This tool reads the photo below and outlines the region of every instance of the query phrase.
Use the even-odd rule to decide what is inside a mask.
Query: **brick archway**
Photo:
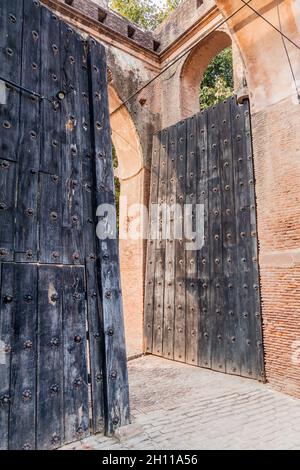
[[[218,30],[207,38],[199,43],[197,47],[193,49],[186,59],[182,67],[180,81],[181,106],[183,117],[184,118],[188,117],[200,111],[199,104],[199,87],[205,72],[209,64],[214,57],[223,50],[231,45],[231,37],[224,31]]]
[[[130,240],[131,225],[135,223],[138,215],[134,208],[135,204],[144,204],[144,188],[145,170],[143,166],[142,153],[139,138],[129,112],[124,106],[118,113],[112,114],[111,119],[112,140],[115,147],[118,160],[117,176],[120,182],[120,197],[127,203],[120,205],[120,239],[119,243],[121,268],[121,278],[123,289],[123,297],[127,350],[128,357],[132,357],[142,352],[143,319],[144,275],[144,240]],[[109,84],[109,93],[110,108],[111,112],[119,106],[121,101],[113,85]]]

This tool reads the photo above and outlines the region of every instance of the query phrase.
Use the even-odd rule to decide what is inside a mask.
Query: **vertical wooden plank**
[[[22,55],[23,9],[23,0],[0,1],[0,33],[1,55],[1,75],[8,80],[12,81],[19,85],[21,78]],[[1,141],[0,145],[1,157],[7,160],[16,161],[18,157],[20,96],[20,91],[10,86],[6,85],[6,104],[0,106],[0,115]]]
[[[0,450],[8,450],[9,415],[11,398],[10,376],[11,364],[11,356],[13,336],[13,320],[15,308],[14,274],[14,265],[10,264],[1,264],[1,284],[0,315],[0,424]]]
[[[94,186],[96,182],[94,173],[95,163],[91,142],[92,137],[89,101],[88,47],[89,45],[77,41],[76,48],[76,66],[81,69],[76,78],[76,108],[78,141],[80,143],[77,161],[79,156],[82,167],[82,181],[81,188],[82,192],[83,218],[82,226],[83,234],[83,242],[82,252],[85,259],[85,266],[89,339],[89,356],[91,376],[92,425],[94,433],[103,433],[105,429],[104,396],[104,346],[103,317],[101,299],[101,294],[97,280],[97,273],[96,264],[97,260],[96,249],[96,207],[94,195]]]
[[[95,265],[97,256],[96,253],[96,210],[93,191],[94,185],[94,177],[92,169],[92,165],[94,165],[94,161],[89,157],[86,156],[86,160],[90,160],[83,163],[82,198],[83,210],[82,216],[83,244],[82,251],[83,249],[83,254],[87,262],[93,261]]]
[[[14,233],[15,211],[16,174],[17,170],[17,165],[13,162],[1,159],[0,162],[0,261],[12,261],[14,258]]]
[[[101,260],[98,264],[98,281],[101,285],[103,313],[103,326],[105,334],[105,380],[106,414],[107,418],[106,429],[107,434],[111,434],[117,427],[128,424],[129,420],[129,400],[127,366],[120,277],[118,242],[116,238],[103,240],[98,239],[98,254]],[[114,186],[114,176],[112,159],[111,136],[109,121],[109,107],[108,102],[105,49],[92,38],[89,42],[90,48],[90,59],[89,63],[90,83],[91,126],[93,134],[93,149],[95,158],[96,198],[96,205],[109,204],[115,205]]]
[[[57,102],[56,106],[44,99],[41,104],[41,149],[39,183],[40,202],[39,221],[39,261],[43,263],[61,263],[63,259],[62,234],[62,189],[63,185],[61,171],[62,142],[63,134],[61,127],[61,106],[58,102],[56,96],[59,91],[65,91],[62,80],[60,57],[60,51],[62,46],[60,38],[60,22],[55,14],[46,8],[42,8],[41,33],[41,51],[43,59],[41,63],[41,94]]]
[[[198,319],[200,308],[197,273],[198,257],[197,250],[188,249],[190,244],[196,244],[196,237],[192,237],[187,233],[185,233],[186,267],[186,362],[193,365],[197,365],[198,361]],[[196,233],[196,215],[197,193],[197,154],[196,150],[197,134],[197,118],[194,116],[187,120],[187,152],[186,197],[185,227],[187,223],[191,226],[192,232]]]
[[[175,224],[175,220],[178,215],[176,209],[176,168],[177,146],[177,127],[174,126],[169,129],[169,133],[167,157],[167,179],[166,184],[167,188],[166,201],[168,208],[168,213],[166,240],[165,269],[164,298],[163,338],[163,356],[170,359],[174,359],[174,329],[175,307]]]
[[[91,379],[92,425],[94,433],[103,433],[105,429],[104,396],[104,346],[103,319],[101,299],[101,294],[97,280],[97,273],[96,264],[97,258],[96,251],[96,208],[94,194],[93,190],[96,183],[94,172],[95,162],[91,144],[92,139],[89,100],[88,50],[88,46],[81,42],[77,43],[77,50],[76,55],[77,67],[81,66],[81,71],[77,77],[76,112],[79,130],[78,140],[80,143],[80,149],[79,156],[82,167],[82,189],[83,219],[82,226],[84,243],[82,252],[85,259],[85,264],[87,299],[88,324],[89,334],[89,347]]]
[[[26,264],[16,264],[14,284],[15,307],[13,331],[14,336],[13,340],[12,349],[11,380],[11,400],[9,431],[9,449],[13,450],[28,449],[35,449],[36,445],[36,362],[37,340],[36,336],[37,326],[37,266]]]
[[[223,289],[224,283],[223,278],[222,241],[222,231],[221,227],[222,221],[222,210],[220,180],[220,151],[218,119],[218,108],[215,106],[210,109],[208,116],[208,136],[209,158],[209,184],[208,182],[210,219],[209,228],[209,239],[211,255],[210,262],[210,327],[212,338],[212,369],[225,372],[224,343],[224,331],[223,324],[224,318],[223,295]]]
[[[167,129],[162,132],[161,136],[160,171],[158,185],[158,236],[156,243],[155,263],[156,267],[155,272],[154,295],[153,346],[153,354],[160,356],[163,356],[163,337],[164,303],[164,294],[166,263],[166,240],[167,218],[167,190],[168,168],[168,146],[169,136]]]
[[[88,386],[87,356],[86,333],[86,311],[85,290],[84,269],[77,267],[63,267],[63,321],[64,359],[64,389],[63,393],[64,397],[64,412],[65,444],[89,436]]]
[[[177,219],[177,229],[179,234],[182,229],[182,234],[181,238],[177,239],[175,243],[175,328],[174,359],[180,362],[185,362],[186,358],[186,321],[185,317],[186,309],[186,275],[185,256],[184,227],[183,220],[186,186],[186,162],[187,140],[187,132],[186,121],[181,121],[177,126],[177,147],[176,170],[177,175],[176,180],[176,200],[181,212],[181,217]]]
[[[91,142],[92,138],[90,117],[89,94],[88,54],[88,45],[83,43],[79,55],[79,61],[81,62],[82,72],[78,74],[78,100],[80,97],[80,105],[77,110],[78,114],[78,120],[82,126],[80,136],[80,156],[82,167],[83,219],[82,230],[83,228],[84,245],[83,249],[87,262],[96,262],[96,207],[93,189],[96,182],[94,171],[95,163]],[[92,271],[94,276],[94,271]]]
[[[154,296],[155,274],[156,262],[155,264],[156,242],[156,237],[158,226],[158,214],[156,210],[158,202],[158,193],[160,164],[160,154],[161,136],[159,132],[153,139],[153,150],[151,168],[150,200],[149,203],[149,212],[150,216],[149,221],[149,228],[147,250],[147,265],[145,287],[145,303],[144,326],[145,347],[144,349],[146,353],[152,353],[153,349],[154,310],[155,306]]]
[[[61,47],[60,54],[62,81],[66,95],[61,104],[62,150],[62,190],[63,210],[62,215],[63,259],[65,264],[82,264],[84,259],[83,240],[83,222],[82,175],[81,142],[84,137],[84,133],[81,112],[81,98],[79,92],[78,76],[87,73],[82,67],[82,59],[84,46],[83,41],[79,36],[74,33],[73,29],[61,22]]]
[[[199,254],[198,264],[199,274],[199,292],[201,308],[199,318],[199,352],[198,363],[200,367],[211,368],[211,343],[212,337],[210,329],[210,301],[209,297],[210,293],[209,287],[210,281],[210,247],[209,226],[210,220],[209,203],[208,180],[209,176],[208,167],[208,142],[207,113],[205,110],[198,114],[197,135],[198,172],[198,197],[199,203],[204,205],[204,244]]]
[[[62,317],[62,296],[63,282],[62,269],[55,266],[40,266],[38,270],[38,284],[39,288],[38,303],[38,337],[37,360],[37,448],[43,450],[56,448],[64,444],[64,427],[63,418],[64,410],[63,406],[64,378],[64,373]]]
[[[224,280],[223,301],[224,333],[226,373],[240,375],[240,369],[238,357],[239,351],[241,347],[239,343],[238,324],[239,324],[238,317],[239,313],[236,304],[238,273],[236,269],[237,263],[235,217],[234,183],[233,174],[233,162],[231,132],[231,120],[230,105],[231,99],[230,99],[219,105],[220,152],[220,164],[222,207],[222,228],[223,250],[223,276]]]
[[[104,390],[104,342],[103,321],[101,299],[101,293],[97,281],[97,274],[95,262],[91,261],[86,263],[87,300],[88,316],[89,340],[90,365],[91,375],[92,409],[93,433],[103,433],[105,429]],[[113,333],[110,330],[108,334]]]
[[[56,98],[59,91],[67,91],[62,80],[62,69],[60,61],[60,51],[62,46],[60,40],[60,25],[61,23],[56,15],[46,8],[42,8],[41,39],[41,51],[42,55],[41,68],[41,94],[49,99],[41,101],[41,143],[40,172],[49,173],[56,176],[61,176],[61,155],[62,141],[61,118],[61,106]],[[52,100],[56,102],[55,106],[47,100]]]
[[[259,380],[265,380],[264,354],[263,345],[262,320],[261,307],[260,284],[260,280],[258,260],[258,244],[256,206],[255,185],[255,180],[253,156],[250,108],[249,101],[245,99],[243,106],[245,129],[245,141],[246,147],[245,154],[247,158],[247,176],[249,187],[250,221],[250,232],[251,238],[249,242],[251,245],[252,267],[253,291],[253,310],[251,313],[251,328],[253,328],[253,333],[254,337],[253,342],[253,353],[254,359],[253,376]]]
[[[21,95],[19,155],[18,189],[16,219],[16,239],[15,243],[16,261],[25,262],[30,262],[37,261],[37,222],[38,212],[37,207],[39,162],[40,152],[40,122],[39,118],[40,108],[40,102],[38,98],[29,95],[28,93],[22,92]],[[26,88],[40,94],[41,56],[41,7],[39,3],[29,0],[24,3],[24,24],[22,47],[22,68],[21,85]]]
[[[61,263],[63,259],[62,223],[62,200],[61,193],[62,189],[61,178],[55,175],[40,173],[39,178],[40,205],[39,216],[39,246],[40,250],[39,254],[40,262],[48,264],[55,263]]]
[[[239,282],[237,294],[237,306],[239,314],[239,343],[241,346],[239,349],[239,355],[241,375],[247,377],[253,376],[255,366],[253,362],[253,347],[254,343],[253,332],[251,328],[252,320],[251,320],[253,308],[253,282],[251,266],[252,265],[251,246],[250,210],[249,191],[249,183],[247,177],[247,159],[244,132],[245,132],[244,124],[243,107],[236,103],[236,99],[234,96],[231,101],[231,116],[232,128],[233,150],[235,165],[235,183],[236,229],[237,251],[237,270],[239,274]]]

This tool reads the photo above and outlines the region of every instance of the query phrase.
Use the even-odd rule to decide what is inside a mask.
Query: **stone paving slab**
[[[132,416],[132,425],[122,429],[116,438],[111,439],[101,436],[95,436],[62,448],[76,450],[126,450],[130,449],[157,450],[248,449],[300,449],[300,400],[296,399],[273,390],[267,385],[251,380],[210,371],[152,356],[146,356],[129,362],[129,372]]]

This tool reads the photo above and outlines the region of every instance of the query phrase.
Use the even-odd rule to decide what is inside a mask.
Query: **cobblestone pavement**
[[[264,385],[255,381],[213,372],[151,356],[147,356],[129,362],[129,369],[132,416],[132,425],[124,428],[116,438],[111,439],[101,436],[95,436],[65,447],[63,449],[125,450],[130,449],[160,450],[243,449],[300,449],[300,401],[272,390],[268,385]]]

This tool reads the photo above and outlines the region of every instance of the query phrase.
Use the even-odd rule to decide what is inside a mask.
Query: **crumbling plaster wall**
[[[156,75],[157,71],[147,67],[145,63],[133,57],[125,52],[118,50],[113,46],[106,45],[107,55],[108,68],[112,71],[112,84],[121,101],[124,101],[142,87]],[[149,86],[139,94],[136,98],[129,101],[126,105],[126,107],[134,124],[140,140],[141,151],[144,159],[141,163],[149,168],[150,166],[152,143],[152,135],[159,130],[161,126],[161,117],[159,111],[159,103],[154,86]]]
[[[106,45],[108,65],[111,72],[112,80],[109,89],[111,117],[112,136],[117,152],[119,165],[118,174],[121,185],[121,197],[126,199],[126,207],[120,206],[120,225],[124,228],[126,239],[120,239],[120,258],[127,347],[128,355],[133,357],[143,352],[143,327],[144,289],[146,250],[146,242],[142,239],[132,239],[132,230],[141,214],[136,205],[141,204],[148,205],[148,200],[150,181],[150,172],[153,134],[161,128],[161,123],[159,95],[154,88],[158,85],[149,86],[134,99],[129,101],[126,106],[114,113],[121,103],[151,80],[158,72],[132,56],[111,46]],[[135,139],[132,134],[133,127],[136,134]],[[131,146],[134,140],[136,145]],[[148,222],[144,218],[143,222]]]
[[[146,243],[141,239],[136,240],[132,236],[132,231],[140,214],[136,204],[148,204],[149,184],[153,134],[161,128],[159,112],[153,112],[156,95],[152,87],[148,87],[136,99],[132,100],[124,107],[115,112],[123,102],[151,79],[155,73],[139,60],[112,46],[106,45],[107,60],[112,79],[109,88],[112,136],[118,158],[119,167],[117,172],[120,182],[120,195],[122,200],[126,200],[126,206],[120,205],[120,224],[123,228],[119,244],[120,250],[121,275],[123,290],[123,299],[125,318],[126,337],[128,356],[133,357],[142,353],[143,349],[143,322]]]
[[[100,7],[108,8],[108,6],[109,0],[90,0],[97,5],[102,6]]]
[[[161,51],[163,51],[181,36],[186,34],[189,29],[192,28],[199,18],[203,17],[216,8],[216,4],[214,0],[184,0],[171,14],[166,21],[159,26],[155,31],[155,35],[157,39],[161,44]]]

